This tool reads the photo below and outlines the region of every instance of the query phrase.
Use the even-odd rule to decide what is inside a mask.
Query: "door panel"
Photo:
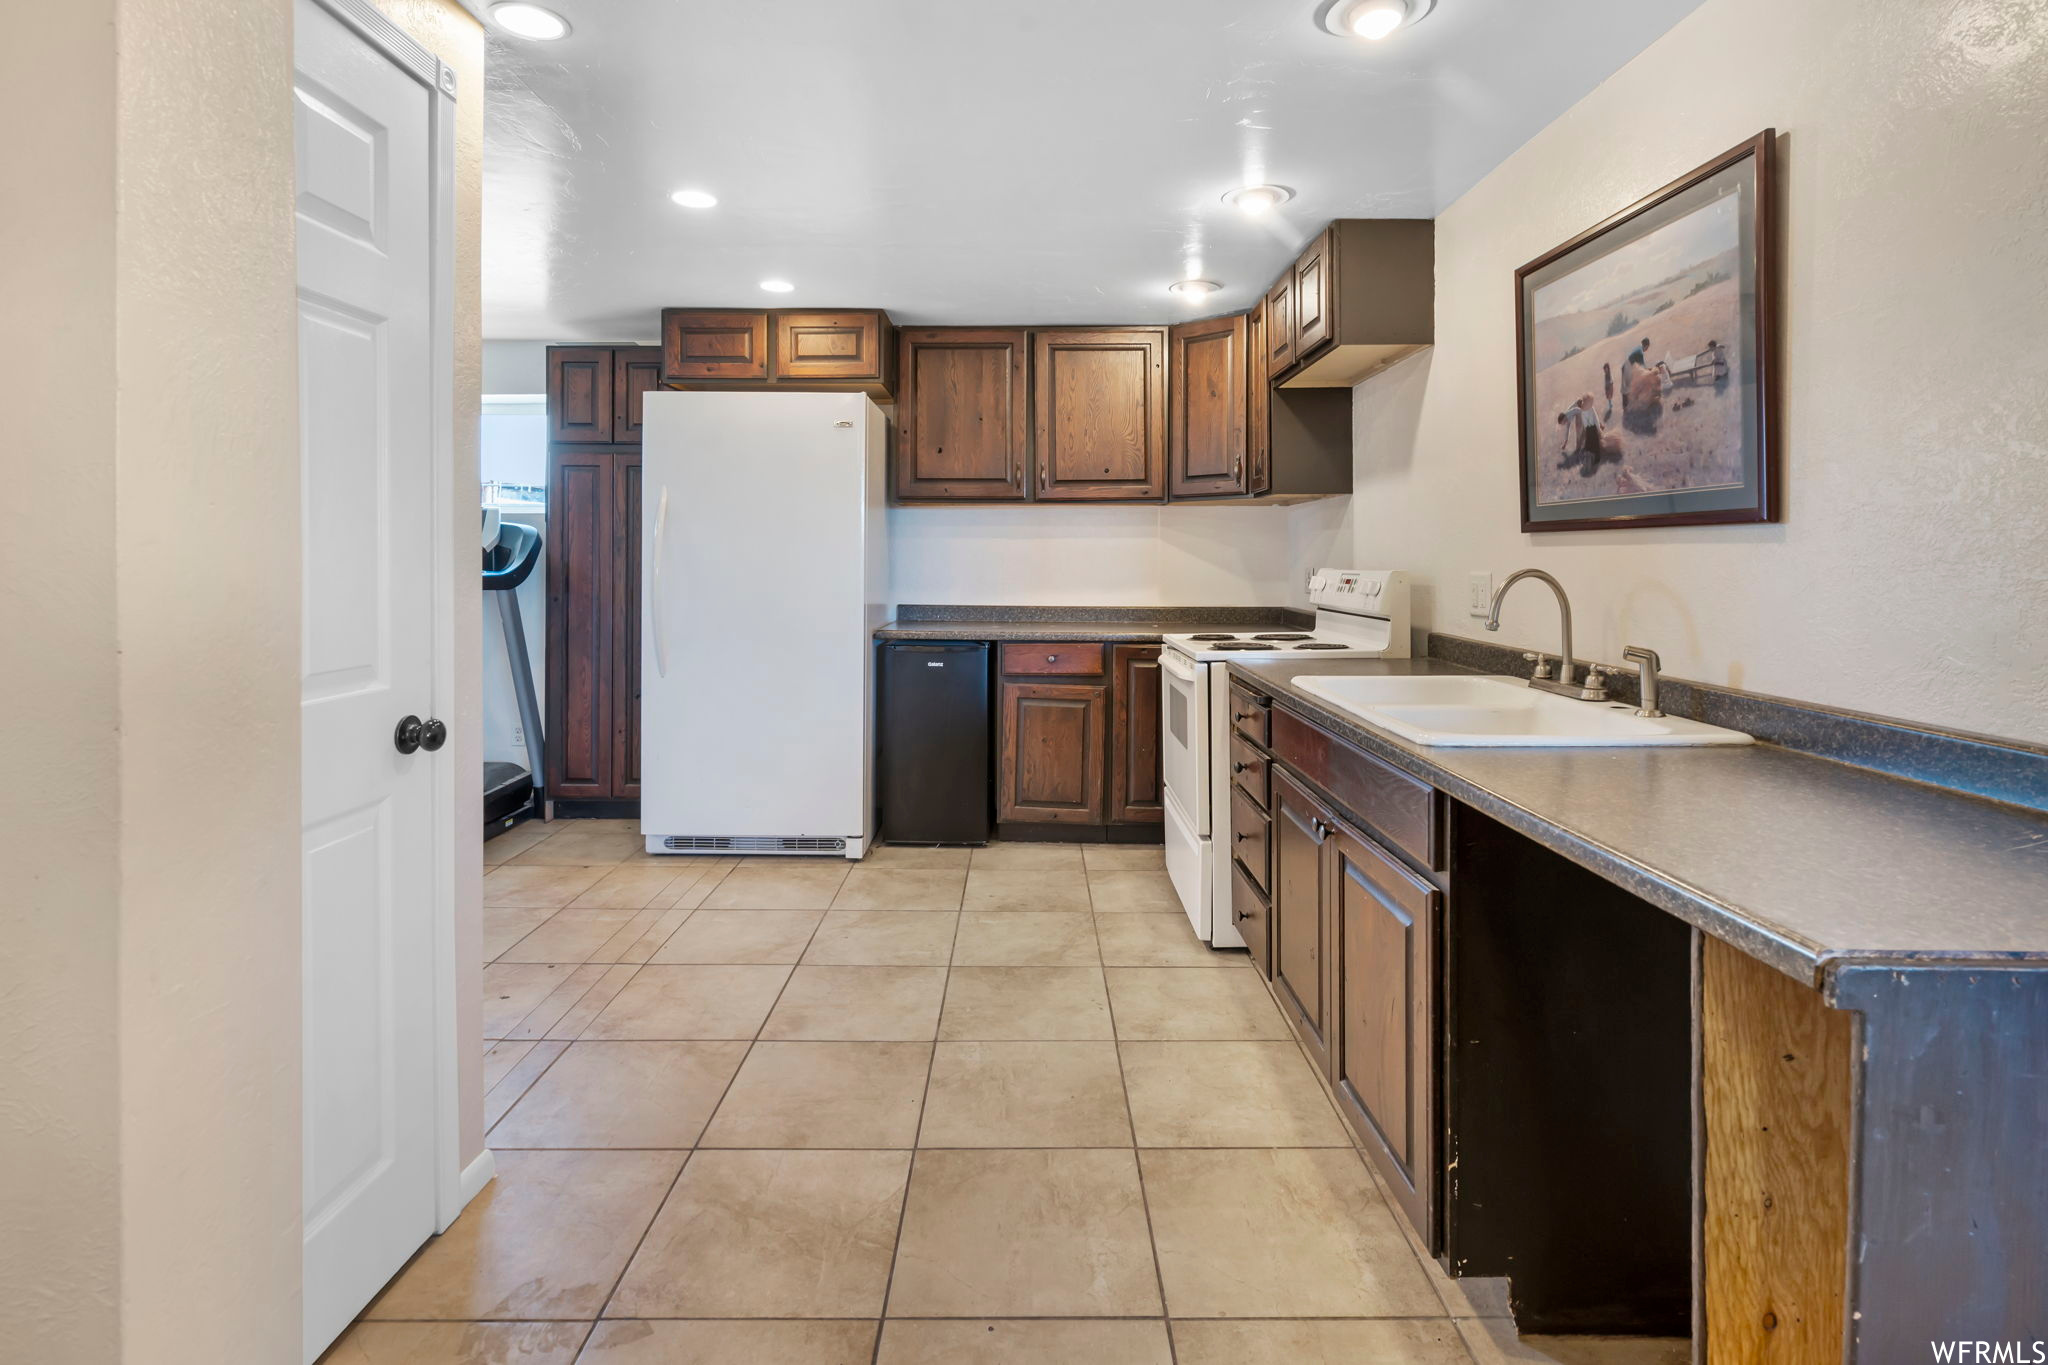
[[[765,385],[769,375],[768,314],[764,311],[725,311],[694,309],[666,309],[662,315],[663,382],[672,384],[711,381]]]
[[[550,460],[546,553],[548,562],[546,735],[549,796],[567,799],[608,799],[612,794],[612,699],[607,676],[613,616],[612,581],[617,521],[612,453],[581,452],[572,447],[555,450]]]
[[[550,347],[547,352],[549,436],[551,441],[600,444],[612,442],[617,408],[613,351],[606,347]]]
[[[640,539],[641,517],[641,460],[636,454],[621,453],[613,457],[614,493],[611,541],[614,591],[609,654],[613,744],[609,790],[614,799],[639,800],[641,750],[640,719],[641,659],[640,611],[642,559]]]
[[[1246,356],[1247,360],[1245,379],[1247,390],[1246,414],[1247,492],[1253,494],[1267,492],[1271,484],[1271,390],[1266,359],[1268,342],[1265,303],[1262,299],[1247,316]]]
[[[614,442],[620,444],[637,444],[641,441],[643,400],[646,393],[659,387],[662,364],[662,350],[658,347],[618,347],[613,350],[613,383],[615,414],[613,426]]]
[[[1245,316],[1237,315],[1171,328],[1170,429],[1170,493],[1174,498],[1237,495],[1247,492],[1247,329]]]
[[[1038,497],[1042,500],[1120,500],[1159,499],[1166,490],[1166,338],[1163,328],[1092,331],[1049,331],[1033,334],[1033,384]]]
[[[1028,451],[1028,344],[1026,332],[976,329],[916,329],[900,332],[899,395],[893,488],[897,499],[1024,499],[1028,493],[1025,469]]]
[[[1107,690],[1103,685],[1006,682],[1002,686],[998,819],[1005,821],[1099,824],[1104,820],[1103,767]]]
[[[1280,769],[1273,772],[1272,883],[1273,980],[1297,1034],[1327,1075],[1331,1069],[1332,1055],[1327,1024],[1328,981],[1323,846],[1331,814]]]
[[[1330,337],[1333,330],[1331,276],[1331,233],[1327,228],[1308,248],[1298,260],[1294,269],[1293,305],[1294,309],[1293,360],[1301,360]]]
[[[813,381],[843,383],[864,381],[878,384],[885,378],[885,356],[890,340],[883,315],[877,312],[844,311],[809,313],[780,312],[774,316],[775,342],[773,373],[778,382]]]
[[[447,755],[397,753],[391,735],[403,715],[433,715],[434,409],[432,389],[430,92],[322,9],[303,0],[296,5],[295,101],[302,544],[302,793],[304,1354],[313,1360],[436,1227],[436,1007],[435,768]]]
[[[1393,856],[1348,827],[1339,826],[1330,842],[1328,875],[1342,946],[1338,1093],[1347,1117],[1371,1149],[1375,1137],[1382,1151],[1374,1155],[1416,1229],[1433,1227],[1435,1152],[1434,1130],[1435,944],[1441,893],[1399,865]]]
[[[1124,644],[1113,646],[1114,727],[1109,819],[1119,823],[1161,823],[1164,797],[1161,766],[1162,696],[1159,646]]]
[[[1291,267],[1273,287],[1266,297],[1264,308],[1266,336],[1266,373],[1269,380],[1276,378],[1292,364],[1294,358],[1295,332],[1293,298],[1294,276]]]

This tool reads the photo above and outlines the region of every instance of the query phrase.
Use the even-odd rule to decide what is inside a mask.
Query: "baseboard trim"
[[[460,1177],[459,1192],[460,1207],[466,1207],[495,1177],[495,1158],[492,1149],[486,1148],[464,1169]]]

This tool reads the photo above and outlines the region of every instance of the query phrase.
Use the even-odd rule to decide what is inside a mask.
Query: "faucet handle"
[[[1531,675],[1531,680],[1549,680],[1552,676],[1550,663],[1547,657],[1535,652],[1524,652],[1521,657],[1526,661],[1532,662],[1535,666]]]
[[[1583,686],[1589,699],[1600,700],[1606,697],[1607,666],[1599,663],[1591,663]]]

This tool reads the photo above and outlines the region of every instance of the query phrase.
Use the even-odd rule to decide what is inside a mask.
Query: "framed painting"
[[[1522,527],[1529,532],[1775,521],[1778,515],[1773,338],[1777,285],[1774,241],[1774,131],[1767,130],[1516,271]]]

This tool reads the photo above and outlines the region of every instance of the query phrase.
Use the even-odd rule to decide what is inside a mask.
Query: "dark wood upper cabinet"
[[[1113,823],[1162,824],[1164,817],[1164,797],[1161,758],[1162,683],[1159,660],[1161,649],[1158,645],[1118,644],[1112,647],[1113,726],[1108,819]]]
[[[1033,386],[1037,498],[1050,501],[1157,500],[1166,492],[1166,331],[1162,328],[1044,330],[1033,335]]]
[[[1265,346],[1265,373],[1269,381],[1276,380],[1291,364],[1294,358],[1295,330],[1293,300],[1294,274],[1291,266],[1266,295],[1264,302]]]
[[[730,310],[671,307],[662,311],[662,384],[680,388],[719,389],[788,388],[803,391],[862,392],[886,401],[893,391],[896,356],[894,328],[886,313],[878,310]]]
[[[1297,358],[1306,356],[1331,336],[1331,291],[1330,258],[1331,229],[1326,228],[1309,246],[1295,264],[1293,293],[1294,329],[1293,351]]]
[[[997,812],[999,821],[1096,825],[1104,822],[1103,762],[1109,688],[1105,683],[1045,682],[1008,680],[1002,682]]]
[[[553,442],[611,444],[616,416],[614,350],[610,347],[580,347],[558,346],[547,350],[548,421],[549,439]]]
[[[1178,325],[1169,330],[1169,491],[1172,497],[1241,496],[1251,491],[1248,442],[1253,386],[1248,382],[1247,319],[1243,314]]]
[[[1434,341],[1434,223],[1419,219],[1341,219],[1333,222],[1309,244],[1268,297],[1268,351],[1274,380],[1288,387],[1350,388],[1368,376]],[[1292,312],[1284,319],[1273,309],[1273,298],[1284,291],[1291,294]]]
[[[659,388],[662,365],[662,347],[618,347],[613,350],[613,382],[614,404],[613,439],[615,444],[637,444],[642,440],[644,396],[648,391]]]
[[[818,383],[867,385],[884,395],[892,389],[895,352],[893,329],[886,314],[878,311],[839,311],[831,312],[777,312],[773,314],[774,341],[771,370],[776,384]]]
[[[1332,1074],[1335,1057],[1329,1005],[1334,989],[1330,960],[1331,938],[1324,887],[1324,843],[1334,828],[1335,815],[1282,770],[1272,773],[1273,803],[1271,837],[1271,958],[1274,991],[1297,1035],[1326,1076]]]
[[[1435,980],[1441,893],[1355,829],[1340,821],[1328,842],[1329,865],[1324,872],[1342,956],[1337,974],[1340,1018],[1335,1087],[1342,1107],[1362,1138],[1380,1149],[1372,1154],[1416,1229],[1433,1228],[1436,1191]]]
[[[897,499],[1019,500],[1028,496],[1029,422],[1029,334],[1022,330],[934,328],[901,330],[893,489]]]
[[[712,381],[752,386],[766,383],[769,377],[769,314],[765,311],[729,311],[671,308],[662,312],[663,383],[684,384]]]
[[[1248,491],[1254,494],[1264,494],[1271,488],[1271,388],[1265,361],[1267,343],[1266,306],[1263,299],[1247,314],[1246,353],[1248,357],[1246,379],[1248,396],[1247,433]],[[1343,462],[1348,475],[1349,459]]]

